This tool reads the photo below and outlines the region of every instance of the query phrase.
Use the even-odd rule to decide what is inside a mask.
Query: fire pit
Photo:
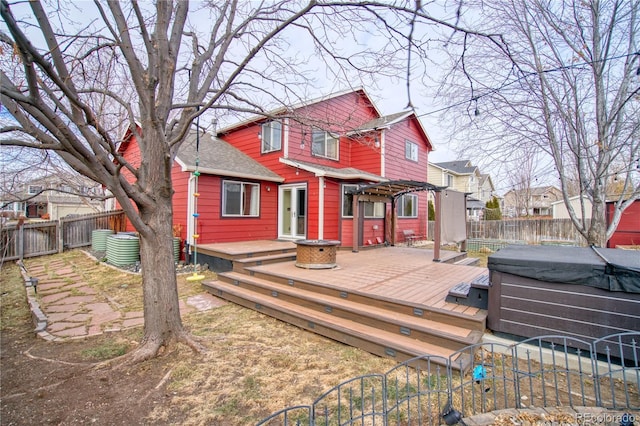
[[[297,244],[296,255],[296,266],[301,268],[312,269],[328,269],[336,267],[336,255],[337,247],[342,242],[335,240],[299,240],[295,242]]]

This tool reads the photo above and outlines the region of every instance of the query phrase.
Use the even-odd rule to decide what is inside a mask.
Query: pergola
[[[425,182],[405,180],[395,180],[386,182],[361,185],[356,186],[358,187],[348,191],[353,195],[353,252],[359,252],[359,226],[360,214],[359,203],[368,201],[371,202],[391,202],[391,225],[392,245],[396,245],[396,231],[397,223],[396,202],[398,198],[405,194],[423,191],[434,191],[435,199],[435,212],[434,261],[440,261],[442,205],[441,193],[447,187],[441,187]]]

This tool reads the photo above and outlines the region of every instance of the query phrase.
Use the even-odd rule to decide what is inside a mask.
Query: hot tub
[[[615,249],[553,246],[524,246],[512,245],[498,251],[489,257],[490,280],[487,325],[493,332],[529,338],[540,336],[562,335],[582,339],[595,339],[612,334],[626,332],[640,332],[640,252]],[[634,353],[629,341],[623,339],[625,356],[636,360],[640,353]]]
[[[312,269],[329,269],[337,267],[336,256],[337,248],[342,242],[335,240],[299,240],[295,242],[297,246],[296,253],[296,266],[301,268]]]

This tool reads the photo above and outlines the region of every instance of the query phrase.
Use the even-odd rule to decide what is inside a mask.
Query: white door
[[[288,239],[306,239],[306,216],[307,204],[306,195],[307,193],[306,184],[300,185],[280,186],[279,191],[279,227],[278,232],[279,238]]]

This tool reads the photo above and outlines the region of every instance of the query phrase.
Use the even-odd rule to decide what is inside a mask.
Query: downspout
[[[384,177],[386,177],[386,163],[385,158],[386,144],[385,137],[386,133],[385,129],[382,129],[380,133],[380,157],[381,155],[380,162],[380,175]]]
[[[318,191],[318,198],[319,202],[318,209],[318,239],[320,240],[324,239],[324,216],[325,210],[324,212],[325,186],[325,177],[321,175],[318,179],[319,190]]]
[[[284,158],[288,158],[289,156],[289,126],[289,119],[285,117],[283,125],[284,136],[283,134],[284,154]]]

